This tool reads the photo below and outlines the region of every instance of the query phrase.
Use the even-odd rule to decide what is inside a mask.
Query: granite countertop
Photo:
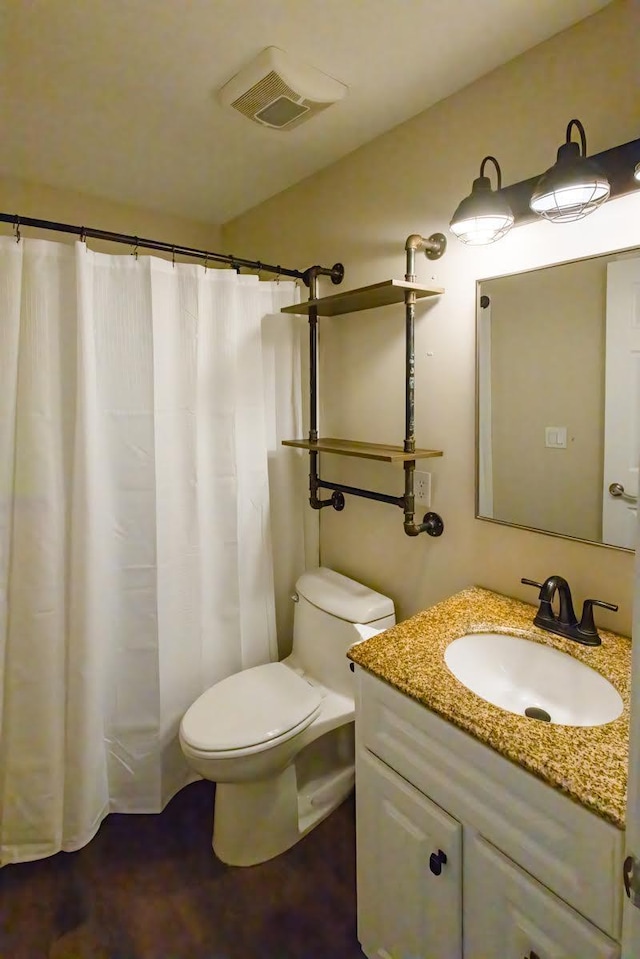
[[[464,590],[434,606],[349,649],[347,657],[589,809],[621,829],[625,826],[631,670],[631,640],[599,628],[602,646],[587,647],[539,629],[533,623],[536,607],[477,586]],[[450,642],[466,633],[487,631],[509,633],[554,647],[595,668],[615,686],[625,703],[621,717],[602,726],[578,727],[542,722],[503,710],[485,701],[462,685],[445,665],[444,652]]]

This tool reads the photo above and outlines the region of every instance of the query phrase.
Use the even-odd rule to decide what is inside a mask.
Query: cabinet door
[[[357,813],[358,934],[365,956],[375,959],[461,959],[461,825],[364,749],[358,752],[356,799]]]
[[[618,959],[620,952],[618,945],[475,833],[466,833],[464,857],[464,959]]]

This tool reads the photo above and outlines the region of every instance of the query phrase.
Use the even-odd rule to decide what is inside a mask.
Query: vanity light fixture
[[[470,245],[484,245],[494,242],[506,235],[513,225],[514,216],[509,204],[501,193],[501,171],[498,161],[492,156],[486,156],[482,161],[480,168],[480,176],[474,180],[471,194],[460,202],[450,222],[450,229],[463,243]],[[496,191],[492,190],[489,177],[485,175],[485,166],[491,160],[496,170],[497,184]]]
[[[565,143],[559,147],[555,165],[545,172],[538,182],[531,197],[530,204],[531,210],[542,217],[555,222],[567,222],[580,219],[591,213],[608,199],[610,192],[610,182],[597,165],[586,156],[586,137],[583,125],[578,119],[572,119],[567,126]],[[579,133],[580,143],[574,142],[571,137],[574,126]]]

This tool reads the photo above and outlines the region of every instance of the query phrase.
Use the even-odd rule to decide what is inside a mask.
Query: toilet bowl
[[[187,762],[202,776],[217,783],[214,810],[213,847],[218,858],[230,865],[251,865],[271,859],[293,845],[338,806],[351,791],[354,781],[354,714],[353,681],[345,651],[359,638],[353,624],[363,623],[377,631],[395,624],[393,602],[387,597],[329,569],[323,567],[304,573],[296,583],[293,646],[291,655],[281,661],[253,667],[226,678],[205,691],[185,713],[180,728],[180,743]]]

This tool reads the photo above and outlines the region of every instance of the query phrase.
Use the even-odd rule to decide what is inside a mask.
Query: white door
[[[609,263],[607,269],[606,342],[603,511],[603,543],[633,548],[636,524],[638,488],[638,468],[640,456],[640,258],[634,256]],[[620,495],[612,495],[611,488]]]
[[[626,854],[635,857],[637,864],[636,869],[640,871],[640,524],[637,524],[636,536],[635,591],[632,655],[632,697],[629,752],[629,771],[626,828]],[[625,897],[624,902],[623,920],[622,959],[637,959],[640,955],[640,908],[633,905],[629,899]]]
[[[365,955],[371,959],[462,959],[461,875],[461,825],[402,778],[364,750],[358,752],[357,783],[357,860],[358,936]]]

